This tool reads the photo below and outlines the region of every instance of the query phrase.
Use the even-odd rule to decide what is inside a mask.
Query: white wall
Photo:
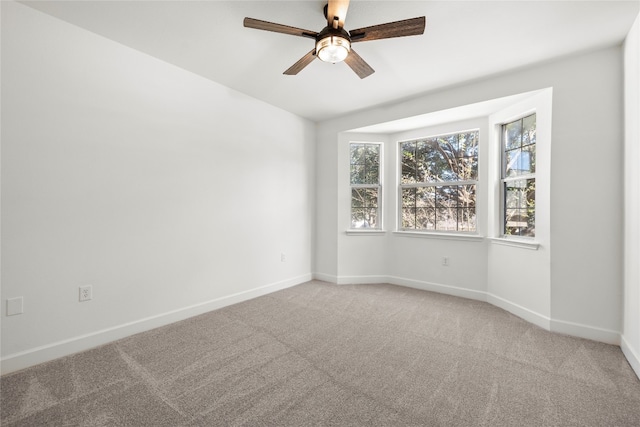
[[[550,70],[554,81],[553,112],[551,218],[551,236],[553,248],[551,256],[551,307],[552,329],[577,335],[590,329],[611,337],[621,331],[622,295],[622,243],[623,199],[622,162],[623,142],[622,51],[619,46],[597,52],[576,57],[569,67],[561,67],[559,62]],[[589,204],[589,210],[582,209],[585,202]],[[576,176],[580,176],[580,185],[576,185]]]
[[[216,307],[310,279],[312,270],[315,202],[315,124],[146,55],[13,2],[2,2],[2,368],[5,372]],[[5,299],[24,296],[24,314],[7,317]],[[78,286],[93,284],[93,301],[78,303]],[[286,253],[286,262],[281,262],[281,252]]]
[[[478,128],[482,136],[486,136],[488,120],[476,118],[390,134],[372,134],[353,132],[346,132],[339,135],[337,158],[338,166],[337,172],[339,185],[337,190],[339,231],[337,239],[338,245],[337,283],[396,283],[423,289],[444,290],[452,294],[464,290],[460,295],[474,297],[477,291],[486,291],[486,249],[483,240],[476,240],[474,245],[466,241],[417,238],[407,233],[392,233],[397,222],[397,166],[398,141]],[[367,142],[378,142],[382,144],[382,188],[384,233],[358,232],[348,232],[350,225],[349,144],[356,141]],[[484,191],[483,184],[487,180],[481,180],[477,190],[481,200]],[[449,258],[451,266],[443,267],[441,261],[443,256]],[[478,226],[484,228],[482,223]]]
[[[396,103],[366,110],[318,124],[318,166],[319,172],[318,215],[329,214],[347,215],[332,192],[337,192],[340,163],[336,163],[338,136],[341,132],[451,108],[547,88],[553,88],[550,181],[550,240],[554,248],[549,254],[549,302],[541,301],[540,317],[549,316],[551,329],[613,343],[620,341],[622,304],[622,134],[622,51],[620,47],[610,47],[506,73],[487,79],[434,92]],[[333,223],[319,222],[317,232],[317,272],[340,282],[338,260],[327,259],[340,250],[342,228]],[[428,243],[407,239],[395,252],[420,251],[415,245],[425,249]],[[422,281],[440,280],[435,266],[424,266],[419,273]],[[483,287],[476,285],[484,278],[466,279],[463,283],[455,282],[458,287],[471,291]],[[388,274],[403,274],[405,270],[399,263],[395,269],[389,264]],[[357,243],[350,243],[350,251],[357,251]],[[362,239],[362,247],[371,243]]]
[[[389,268],[390,282],[431,290],[440,291],[472,298],[476,298],[487,290],[487,279],[486,244],[481,240],[456,240],[418,236],[410,233],[391,233],[388,245]],[[390,230],[395,230],[398,222],[398,188],[399,184],[398,169],[398,142],[408,140],[469,130],[478,129],[480,138],[478,150],[479,164],[483,165],[487,158],[487,120],[483,117],[454,121],[395,133],[389,136],[391,154],[388,164],[393,174],[393,179],[387,189],[390,212],[393,216],[391,221],[387,224]],[[486,209],[486,167],[478,167],[478,184],[476,188],[477,208],[477,228],[479,236],[486,233],[486,217],[483,213]],[[449,266],[442,266],[442,257],[448,258]]]
[[[338,134],[330,129],[317,128],[317,140],[329,141],[322,147],[316,147],[316,206],[315,247],[314,274],[317,279],[336,283],[338,275],[338,261],[337,230],[339,230],[337,204],[338,178],[336,166],[338,162],[337,150],[338,146]]]
[[[640,225],[639,221],[640,217],[640,14],[636,20],[626,39],[624,47],[624,67],[625,143],[624,155],[625,177],[625,201],[624,246],[625,250],[624,267],[624,323],[621,347],[636,372],[640,378]]]
[[[337,189],[338,211],[336,216],[338,223],[338,229],[344,231],[338,235],[338,275],[341,283],[384,283],[387,270],[387,244],[379,244],[380,240],[387,241],[388,236],[384,234],[373,234],[369,232],[347,236],[344,232],[350,228],[351,224],[350,211],[351,195],[349,165],[350,159],[350,142],[381,143],[381,183],[382,187],[381,216],[382,223],[386,224],[390,222],[389,212],[383,210],[389,199],[388,188],[392,186],[385,161],[389,156],[389,145],[386,135],[355,133],[341,133],[339,137],[336,162],[346,167],[338,168],[337,174],[338,184]],[[341,214],[346,211],[350,213],[346,215]]]
[[[514,247],[516,240],[491,239],[488,246],[488,289],[488,301],[517,314],[531,322],[547,329],[551,329],[550,316],[550,297],[551,287],[550,264],[552,250],[550,230],[551,166],[552,132],[552,89],[545,89],[494,113],[489,117],[490,161],[489,181],[493,184],[488,199],[489,216],[493,221],[489,222],[488,237],[499,237],[502,232],[500,203],[501,189],[499,184],[501,177],[501,166],[499,160],[502,156],[501,139],[502,125],[531,113],[536,112],[535,236],[534,241],[537,246],[523,245]]]

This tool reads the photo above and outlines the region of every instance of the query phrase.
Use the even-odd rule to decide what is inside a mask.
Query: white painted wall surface
[[[113,328],[135,329],[132,325],[167,315],[167,321],[201,310],[310,279],[312,270],[315,193],[315,124],[166,63],[16,3],[2,2],[2,345],[3,369],[11,369],[12,360],[57,344],[105,332],[104,339],[118,337]],[[5,317],[5,298],[24,296],[24,314]],[[78,303],[78,286],[93,284],[93,301]],[[100,344],[100,337],[85,343]]]
[[[416,235],[392,233],[390,239],[387,253],[389,258],[389,274],[393,281],[410,284],[427,289],[437,290],[443,285],[445,292],[455,292],[458,288],[471,291],[463,296],[476,297],[475,292],[486,292],[487,263],[485,242],[481,240],[473,241],[463,241],[435,238],[416,237]],[[478,184],[476,188],[477,208],[477,234],[481,236],[486,233],[486,199],[487,119],[483,117],[456,121],[390,134],[390,149],[392,153],[388,167],[393,172],[393,180],[389,188],[389,207],[392,211],[393,219],[388,225],[390,230],[397,230],[398,221],[399,149],[397,142],[476,129],[479,131],[480,139],[478,150],[479,163]],[[442,265],[442,257],[448,258],[449,266]]]
[[[550,178],[550,239],[553,243],[549,264],[550,278],[549,313],[553,329],[612,342],[618,340],[622,325],[622,172],[622,48],[615,46],[536,65],[483,80],[434,92],[396,103],[374,108],[320,123],[318,137],[319,168],[326,177],[338,176],[339,163],[322,163],[329,153],[335,158],[337,135],[344,131],[512,95],[548,88],[553,88],[551,169]],[[324,192],[319,194],[318,203],[324,212],[339,212],[337,199]],[[339,228],[326,228],[324,223],[318,225],[318,235],[338,236]],[[325,239],[318,259],[340,249],[331,247],[330,239]],[[473,290],[479,279],[461,285]],[[580,215],[574,213],[586,203],[589,208]],[[389,271],[402,271],[401,265],[389,265]],[[317,271],[322,273],[320,262]],[[604,171],[596,175],[592,171]]]
[[[545,89],[491,115],[489,119],[490,159],[489,165],[490,169],[489,178],[494,185],[489,195],[489,216],[495,220],[490,222],[487,235],[493,238],[488,245],[488,287],[489,301],[519,315],[544,328],[550,329],[550,290],[551,286],[550,265],[552,249],[551,245],[550,222],[552,126],[552,89]],[[537,247],[519,247],[505,246],[504,243],[512,243],[517,240],[502,238],[500,181],[502,168],[500,161],[502,154],[502,125],[533,112],[536,112],[536,184],[535,237],[532,242],[538,243]]]
[[[339,140],[337,147],[337,161],[338,165],[337,178],[338,182],[337,193],[338,211],[336,217],[338,224],[338,258],[337,270],[340,283],[369,283],[386,282],[387,262],[386,242],[389,237],[385,234],[368,234],[346,235],[351,226],[350,215],[351,192],[350,183],[350,153],[349,148],[351,142],[381,143],[381,162],[382,208],[386,206],[385,201],[389,200],[389,191],[392,186],[387,175],[384,163],[388,156],[389,146],[386,135],[373,135],[357,133],[343,133],[338,136]],[[381,210],[383,224],[389,222],[388,212]]]
[[[625,116],[625,148],[624,152],[625,180],[625,223],[624,234],[625,238],[624,279],[625,284],[624,295],[624,321],[622,343],[623,350],[640,378],[640,14],[629,32],[624,47],[624,94]]]
[[[315,230],[315,245],[314,274],[319,279],[336,283],[338,275],[338,260],[337,239],[340,228],[338,222],[337,204],[338,178],[337,172],[338,157],[337,153],[338,143],[338,135],[330,130],[328,131],[322,128],[317,128],[317,139],[327,142],[322,148],[316,146],[316,204],[317,208],[315,218],[316,225]]]
[[[618,46],[595,53],[579,56],[572,61],[572,67],[555,67],[550,70],[559,84],[554,84],[553,115],[551,217],[551,236],[553,243],[551,262],[551,314],[553,319],[569,324],[573,323],[617,332],[621,332],[622,294],[622,256],[623,186],[622,175],[623,157],[622,50]],[[582,209],[585,202],[589,204],[589,210]],[[576,176],[580,176],[580,185],[576,185]]]

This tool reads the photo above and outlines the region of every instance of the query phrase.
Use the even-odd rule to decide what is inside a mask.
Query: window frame
[[[349,225],[348,232],[359,233],[373,233],[383,231],[383,150],[384,146],[382,142],[358,141],[349,141],[348,148],[349,156],[349,162],[348,164],[349,170]],[[352,161],[351,151],[353,145],[360,145],[369,146],[374,145],[378,147],[378,180],[377,184],[355,184],[351,182],[351,171]],[[353,214],[353,201],[352,197],[354,189],[377,189],[377,198],[376,215],[377,219],[375,227],[354,227]]]
[[[500,198],[500,238],[512,240],[519,240],[527,242],[536,240],[536,227],[537,191],[534,186],[534,203],[533,214],[534,218],[533,223],[533,236],[507,234],[507,207],[506,184],[510,182],[533,179],[535,185],[537,184],[536,175],[536,171],[514,176],[506,177],[507,155],[507,149],[506,145],[507,139],[507,125],[520,121],[524,121],[527,117],[535,116],[536,132],[537,134],[537,111],[533,110],[513,117],[499,123],[500,133],[500,170],[499,174]],[[526,146],[534,146],[534,161],[537,161],[537,135],[536,142]],[[521,142],[520,149],[524,147]],[[523,133],[522,126],[520,133]]]
[[[397,191],[397,202],[396,207],[397,213],[396,232],[407,235],[411,234],[422,235],[445,236],[478,236],[479,223],[478,222],[478,190],[480,186],[480,138],[482,131],[478,126],[461,130],[453,130],[445,132],[441,132],[426,136],[409,138],[396,141],[397,145],[397,160],[396,164],[397,170],[396,179],[398,180]],[[444,181],[432,182],[419,182],[402,184],[402,177],[403,154],[402,144],[409,142],[415,142],[443,137],[447,136],[465,134],[476,133],[477,142],[475,160],[477,164],[476,176],[475,180]],[[432,187],[436,188],[444,186],[451,187],[470,186],[474,186],[474,191],[476,196],[474,208],[475,216],[474,230],[447,230],[429,229],[403,228],[403,189],[410,188],[423,188]]]

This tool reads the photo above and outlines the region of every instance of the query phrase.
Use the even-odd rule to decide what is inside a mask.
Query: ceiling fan
[[[349,31],[344,30],[344,24],[350,0],[328,0],[328,4],[324,8],[324,12],[328,25],[319,32],[312,31],[256,19],[245,17],[244,22],[245,27],[315,39],[315,47],[282,74],[289,75],[296,75],[317,57],[323,61],[334,63],[343,61],[362,79],[374,73],[373,68],[362,59],[351,47],[352,43],[374,40],[424,34],[426,17],[420,17],[365,27]]]

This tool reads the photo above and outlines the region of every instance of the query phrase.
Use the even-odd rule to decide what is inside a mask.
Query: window
[[[516,236],[535,237],[535,179],[536,157],[536,115],[533,114],[502,125],[502,190],[503,212],[503,235],[508,236]]]
[[[381,145],[376,143],[350,143],[350,173],[351,195],[351,228],[364,228],[379,229],[381,225],[380,216],[380,201],[381,197],[380,170],[380,149]]]
[[[478,149],[479,131],[469,131],[409,141],[400,142],[400,186],[399,190],[401,211],[399,229],[404,230],[476,232],[476,190],[478,170]]]

